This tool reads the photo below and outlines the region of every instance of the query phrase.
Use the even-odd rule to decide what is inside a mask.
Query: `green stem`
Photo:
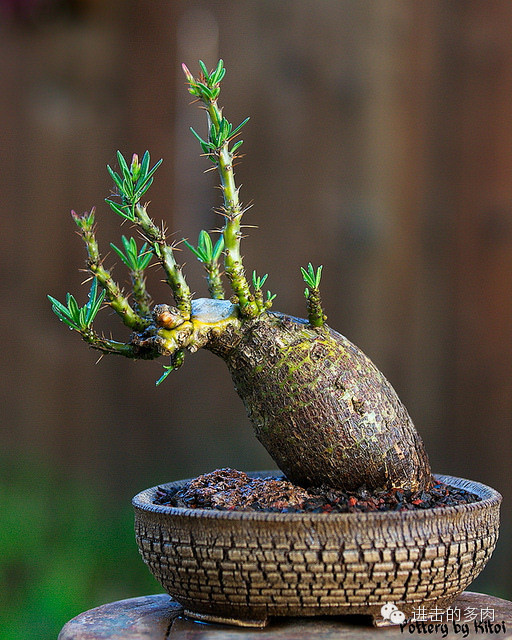
[[[159,259],[166,274],[166,282],[171,288],[178,308],[184,317],[189,318],[191,313],[191,293],[182,272],[181,266],[177,264],[172,247],[167,244],[165,239],[165,235],[161,229],[157,227],[147,213],[146,208],[138,204],[135,209],[135,214],[136,222],[142,229],[144,235],[152,247],[154,253]]]
[[[146,289],[146,283],[143,270],[135,270],[130,272],[132,284],[132,288],[135,305],[134,305],[137,312],[141,317],[148,318],[151,316],[151,298]]]
[[[149,325],[149,320],[145,320],[139,316],[131,306],[126,298],[122,293],[118,285],[113,279],[109,271],[103,267],[102,262],[94,232],[92,228],[85,227],[80,231],[86,246],[89,258],[88,263],[89,270],[97,279],[99,283],[105,290],[110,305],[122,319],[124,324],[128,327],[136,331],[140,331]]]
[[[234,293],[238,299],[241,314],[247,317],[255,317],[259,312],[245,275],[240,251],[241,231],[241,220],[243,213],[239,200],[239,190],[236,186],[234,178],[233,161],[233,156],[228,147],[230,141],[226,141],[216,153],[216,164],[220,177],[224,203],[224,210],[225,222],[223,230],[225,262],[225,271]],[[218,132],[222,115],[215,101],[205,104],[211,122]]]
[[[309,323],[314,327],[322,327],[324,324],[327,318],[324,313],[322,306],[319,290],[318,288],[314,288],[309,291],[307,298],[308,316]]]
[[[87,328],[89,329],[80,332],[83,340],[93,348],[107,354],[113,354],[120,355],[131,358],[137,358],[148,357],[148,355],[142,355],[140,349],[133,345],[119,342],[99,336],[92,328]],[[149,355],[150,358],[156,357],[160,354],[155,353],[154,355]]]
[[[224,288],[222,283],[220,269],[218,264],[216,261],[204,266],[207,268],[207,274],[208,289],[210,294],[212,298],[217,299],[224,299],[225,295]]]

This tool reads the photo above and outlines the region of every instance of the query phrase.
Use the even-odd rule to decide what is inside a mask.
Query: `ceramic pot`
[[[153,504],[157,487],[145,490],[133,498],[136,536],[140,551],[151,572],[169,594],[185,608],[186,615],[198,620],[263,627],[271,616],[304,616],[360,614],[371,616],[376,624],[382,623],[381,606],[392,602],[408,618],[418,606],[447,608],[481,571],[493,552],[498,535],[501,494],[483,484],[449,476],[435,476],[442,482],[471,492],[482,498],[478,502],[442,508],[397,512],[318,514],[246,512],[177,508]],[[281,472],[249,473],[253,477],[278,476]],[[163,485],[167,487],[182,486],[187,480]]]

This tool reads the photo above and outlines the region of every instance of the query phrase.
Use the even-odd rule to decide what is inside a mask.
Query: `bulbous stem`
[[[406,410],[390,384],[370,360],[354,345],[345,338],[325,325],[317,330],[305,321],[276,313],[266,313],[254,320],[244,322],[236,336],[222,334],[206,347],[224,359],[230,371],[237,391],[243,400],[257,436],[289,480],[304,486],[326,485],[351,490],[364,486],[370,490],[396,488],[416,490],[427,488],[431,482],[430,465],[421,440]]]

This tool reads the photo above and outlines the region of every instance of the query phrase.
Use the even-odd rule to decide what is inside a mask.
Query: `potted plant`
[[[119,172],[108,167],[117,193],[106,201],[114,212],[137,228],[144,244],[122,236],[122,246],[110,245],[131,273],[132,300],[125,296],[103,263],[95,237],[95,209],[83,215],[72,214],[86,246],[92,282],[88,301],[82,308],[70,293],[64,304],[50,296],[54,313],[96,350],[135,359],[170,358],[157,385],[182,364],[186,354],[205,348],[225,361],[259,439],[282,472],[245,474],[221,469],[196,479],[153,487],[134,497],[137,541],[145,561],[162,586],[195,618],[262,627],[270,616],[365,613],[378,622],[399,622],[421,603],[447,607],[483,568],[494,548],[498,533],[500,494],[485,485],[447,476],[433,476],[425,449],[407,411],[382,373],[355,345],[327,325],[319,290],[322,266],[302,268],[308,319],[300,319],[271,310],[275,296],[263,289],[268,275],[246,277],[240,248],[243,208],[232,168],[242,141],[237,138],[248,118],[235,128],[225,117],[217,102],[225,70],[221,60],[211,73],[202,62],[198,79],[183,65],[189,90],[208,114],[208,134],[204,139],[192,129],[207,160],[220,174],[223,226],[217,238],[201,230],[197,246],[184,242],[205,267],[210,298],[193,299],[172,244],[167,242],[163,228],[152,221],[143,200],[160,162],[151,167],[149,152],[128,162],[118,152]],[[92,323],[104,302],[116,312],[131,332],[128,342],[118,342],[96,332]],[[161,265],[175,302],[152,305],[146,286],[145,270],[153,259]],[[224,278],[230,284],[231,296],[225,294]]]

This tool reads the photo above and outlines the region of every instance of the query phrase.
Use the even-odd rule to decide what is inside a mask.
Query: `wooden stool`
[[[166,594],[154,595],[124,600],[104,605],[80,614],[66,624],[59,635],[58,640],[280,640],[295,640],[301,638],[308,640],[341,640],[350,638],[355,640],[421,638],[459,640],[463,638],[482,640],[488,638],[499,639],[512,637],[512,602],[478,593],[464,592],[454,603],[448,613],[439,611],[416,611],[417,622],[408,623],[402,630],[399,626],[377,629],[369,624],[368,619],[351,617],[293,618],[274,618],[265,629],[246,629],[221,625],[198,623],[182,617],[183,608]]]

